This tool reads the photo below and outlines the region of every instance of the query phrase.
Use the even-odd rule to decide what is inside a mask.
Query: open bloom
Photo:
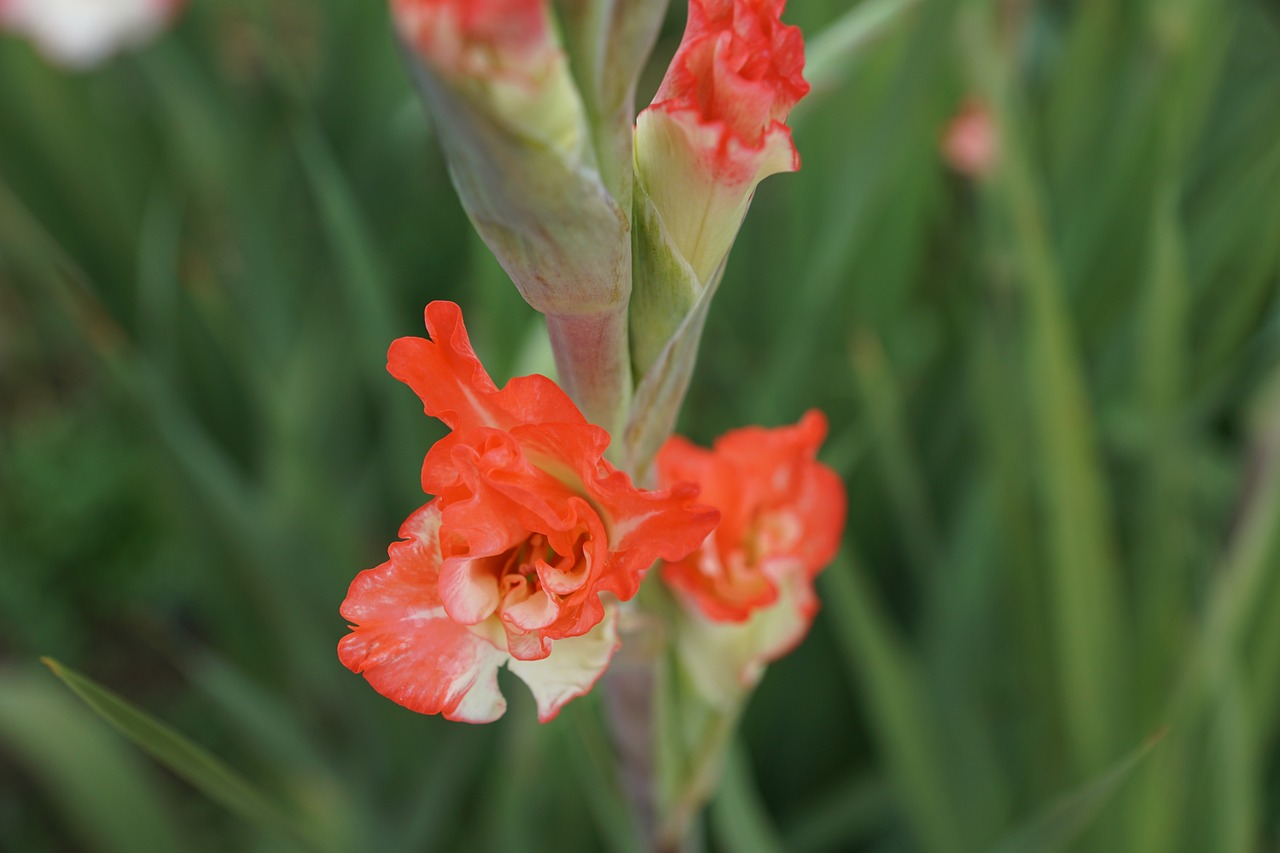
[[[792,108],[810,89],[803,78],[804,48],[800,30],[779,21],[786,0],[690,0],[688,21],[684,36],[652,103],[636,120],[636,172],[666,229],[702,282],[707,282],[729,250],[756,185],[767,175],[799,168],[799,159],[784,121]]]
[[[389,349],[388,370],[419,394],[427,414],[441,419],[454,430],[427,453],[422,473],[423,489],[437,497],[406,520],[385,564],[359,574],[340,610],[354,628],[339,644],[340,660],[383,694],[413,710],[470,722],[490,722],[503,714],[506,704],[497,686],[496,672],[504,663],[533,690],[541,721],[553,718],[564,703],[588,690],[605,668],[617,646],[616,601],[633,597],[647,568],[658,559],[679,560],[695,550],[716,522],[716,511],[693,503],[697,487],[680,482],[661,492],[641,491],[602,457],[610,436],[586,421],[562,389],[544,376],[518,377],[499,390],[474,355],[457,305],[434,301],[425,312],[430,339],[402,338]]]
[[[694,555],[665,564],[661,579],[678,594],[688,616],[681,628],[681,651],[700,685],[715,695],[732,696],[757,682],[766,664],[791,650],[804,637],[818,608],[812,580],[836,556],[845,523],[846,499],[842,480],[829,468],[816,461],[816,453],[826,434],[826,418],[816,410],[808,412],[797,425],[771,429],[752,427],[731,431],[716,441],[713,450],[704,450],[677,436],[670,439],[658,455],[657,468],[662,483],[692,480],[702,487],[702,499],[721,510],[721,522]]]
[[[70,67],[86,67],[99,63],[123,48],[139,43],[153,36],[172,18],[181,4],[181,0],[0,0],[0,27],[24,34],[53,62]]]

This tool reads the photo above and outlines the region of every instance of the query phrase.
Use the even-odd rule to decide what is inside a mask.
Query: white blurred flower
[[[118,51],[145,41],[164,27],[177,11],[182,0],[0,0],[0,28],[28,37],[50,61],[72,68],[87,68],[103,61]]]

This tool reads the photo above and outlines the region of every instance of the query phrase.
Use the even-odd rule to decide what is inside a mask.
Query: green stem
[[[736,708],[731,711],[712,711],[707,722],[702,728],[697,750],[692,761],[686,768],[678,790],[661,822],[659,834],[659,849],[665,851],[686,850],[696,818],[714,793],[724,766],[727,749],[733,735],[739,715]]]

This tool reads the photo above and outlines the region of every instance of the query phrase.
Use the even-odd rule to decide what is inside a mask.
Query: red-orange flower
[[[757,183],[768,175],[799,168],[799,159],[784,121],[793,107],[810,89],[803,78],[804,46],[800,30],[779,21],[786,0],[690,0],[688,21],[682,41],[651,105],[637,118],[636,157],[639,180],[685,258],[704,282],[727,253]]]
[[[716,441],[713,450],[704,450],[679,437],[672,437],[658,454],[657,467],[662,484],[690,480],[702,486],[701,499],[721,510],[721,522],[695,555],[665,564],[661,576],[686,604],[696,623],[690,633],[696,643],[715,645],[715,655],[693,648],[693,656],[703,658],[703,669],[730,667],[741,686],[753,684],[767,662],[782,656],[803,638],[818,608],[812,579],[836,556],[847,514],[845,491],[839,476],[814,458],[827,430],[825,415],[815,410],[807,413],[797,425],[771,429],[752,427],[731,431]],[[715,675],[703,671],[704,680],[715,680]]]
[[[647,568],[658,559],[680,559],[694,551],[716,522],[716,511],[693,503],[697,487],[681,482],[661,492],[641,491],[602,457],[610,436],[586,421],[562,389],[544,376],[518,377],[498,390],[474,354],[457,305],[434,301],[425,312],[430,339],[401,338],[390,349],[387,369],[417,392],[427,414],[441,419],[454,431],[429,450],[421,473],[424,490],[438,496],[407,520],[387,562],[356,577],[341,611],[355,626],[338,648],[343,664],[367,677],[377,691],[414,710],[471,722],[489,722],[502,714],[506,703],[497,688],[496,671],[504,663],[531,687],[542,721],[552,718],[566,701],[587,691],[602,672],[616,647],[616,601],[633,597]]]

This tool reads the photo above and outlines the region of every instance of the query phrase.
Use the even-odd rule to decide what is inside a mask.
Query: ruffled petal
[[[497,718],[506,706],[497,688],[496,670],[506,662],[534,690],[541,720],[550,719],[566,701],[587,691],[606,666],[617,644],[616,600],[633,597],[647,568],[659,559],[677,560],[696,550],[716,522],[717,510],[694,504],[697,486],[682,482],[664,491],[644,492],[602,457],[611,440],[605,431],[586,422],[563,391],[542,376],[522,377],[498,390],[474,354],[456,304],[435,301],[425,311],[430,339],[404,338],[392,344],[387,368],[420,396],[425,410],[454,429],[428,452],[423,467],[423,486],[437,498],[404,525],[404,542],[392,546],[388,563],[358,576],[342,610],[355,625],[338,649],[345,665],[365,675],[378,691],[415,710],[476,722]]]
[[[608,442],[590,441],[558,423],[521,427],[513,431],[540,468],[554,464],[559,477],[570,478],[571,487],[581,489],[600,513],[608,532],[609,545],[608,564],[602,568],[597,589],[612,592],[621,600],[628,600],[635,594],[645,571],[658,559],[678,560],[697,550],[720,517],[716,509],[697,503],[698,488],[690,483],[679,483],[660,491],[637,490],[628,476],[600,457]]]
[[[799,28],[781,23],[785,0],[690,0],[687,26],[681,42],[655,97],[655,103],[673,101],[697,108],[706,119],[727,122],[736,134],[748,142],[756,142],[759,131],[773,121],[781,121],[810,88],[803,78],[804,54],[803,36]]]
[[[828,431],[825,415],[816,410],[808,412],[797,424],[775,428],[749,427],[733,430],[716,441],[712,450],[701,449],[678,437],[669,440],[656,457],[660,483],[691,479],[703,487],[702,499],[721,509],[722,523],[693,556],[668,562],[662,568],[662,579],[709,620],[742,624],[762,610],[775,610],[786,592],[794,600],[809,601],[813,577],[835,557],[842,536],[847,508],[843,481],[830,469],[816,461],[817,452]],[[787,592],[782,587],[797,583],[806,589]]]
[[[619,645],[617,633],[617,605],[612,603],[606,606],[603,618],[591,631],[583,636],[554,640],[552,653],[542,660],[512,660],[507,666],[528,685],[537,703],[539,722],[546,722],[554,718],[565,703],[588,692],[604,671]]]
[[[779,21],[784,4],[778,0],[691,0],[686,31],[651,105],[636,120],[635,155],[640,200],[660,221],[665,240],[672,242],[703,284],[709,282],[729,251],[758,182],[771,174],[799,169],[799,158],[784,122],[792,108],[810,89],[803,78],[804,48],[801,30]]]
[[[493,721],[502,715],[507,705],[498,688],[496,672],[508,655],[484,638],[451,620],[442,606],[437,587],[440,558],[437,546],[440,517],[434,502],[420,509],[403,524],[400,534],[407,539],[390,547],[390,561],[356,576],[340,611],[352,623],[352,633],[343,638],[338,647],[340,661],[354,672],[363,674],[377,692],[412,710],[427,714],[441,713],[449,719],[476,723]]]

